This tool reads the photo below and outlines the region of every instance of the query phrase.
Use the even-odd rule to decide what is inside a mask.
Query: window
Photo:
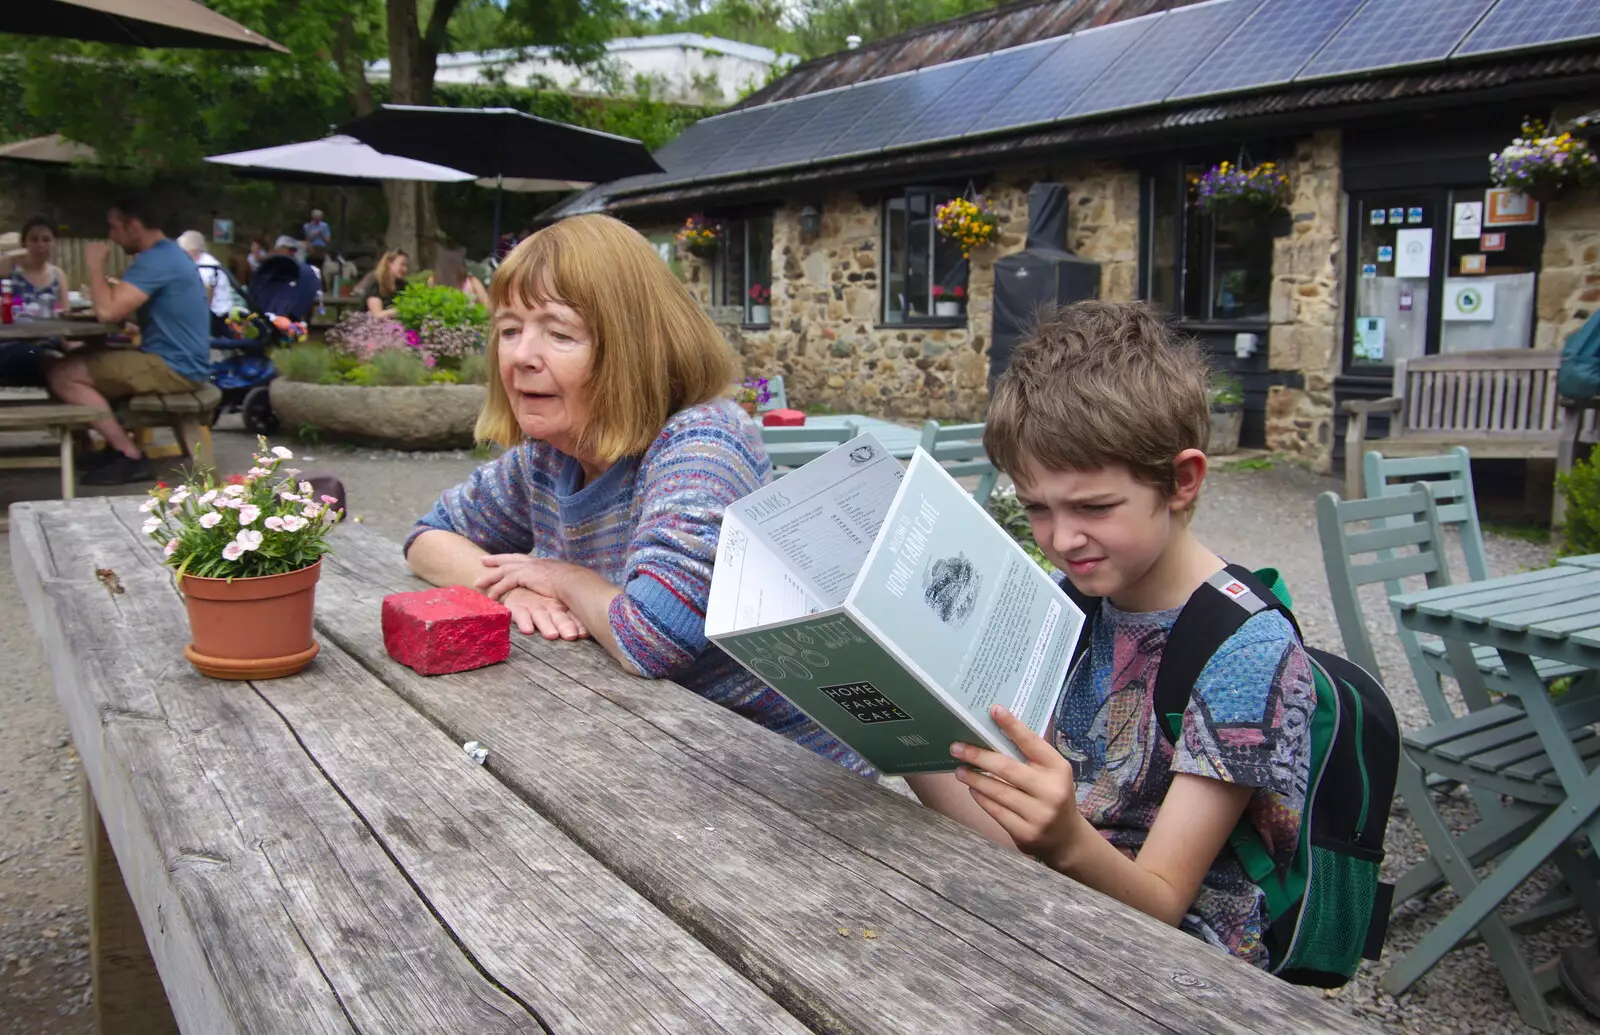
[[[1196,207],[1198,180],[1215,162],[1174,164],[1146,178],[1146,237],[1142,269],[1146,299],[1187,322],[1266,322],[1269,310],[1273,249],[1272,219],[1262,215],[1241,214],[1212,217]]]
[[[764,326],[770,323],[771,266],[773,243],[773,221],[771,215],[749,218],[724,220],[724,242],[714,262],[713,300],[716,305],[739,306],[743,309],[742,322],[747,325]]]
[[[952,299],[964,298],[968,279],[968,263],[957,244],[937,233],[934,216],[938,206],[956,196],[952,190],[933,188],[908,188],[903,194],[885,200],[883,215],[885,270],[883,304],[883,322],[890,324],[942,321],[964,321],[963,303]]]

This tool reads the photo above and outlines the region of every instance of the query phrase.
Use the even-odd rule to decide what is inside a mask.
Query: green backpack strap
[[[1228,565],[1197,588],[1183,607],[1166,642],[1156,676],[1153,698],[1160,728],[1175,747],[1181,736],[1182,718],[1201,672],[1224,643],[1256,614],[1269,609],[1284,614],[1299,637],[1298,625],[1288,607],[1287,592],[1276,570],[1266,568],[1258,575],[1239,565]],[[1249,819],[1241,817],[1227,841],[1249,879],[1264,891],[1269,923],[1295,905],[1277,872],[1276,864]]]

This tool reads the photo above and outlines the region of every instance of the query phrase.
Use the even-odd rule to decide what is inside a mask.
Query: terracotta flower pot
[[[757,404],[753,401],[740,401],[739,405],[748,415],[755,416],[757,409]]]
[[[215,678],[236,680],[277,678],[295,673],[306,666],[320,650],[313,636],[314,592],[320,573],[320,560],[309,567],[279,575],[229,580],[185,575],[180,579],[190,622],[192,641],[185,649],[185,657],[200,673]]]

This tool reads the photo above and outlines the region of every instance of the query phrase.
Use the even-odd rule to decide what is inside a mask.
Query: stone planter
[[[324,439],[405,450],[466,448],[473,444],[473,431],[486,394],[483,385],[434,385],[394,387],[311,384],[278,378],[270,383],[271,404],[285,431],[293,434],[309,424]]]
[[[1242,405],[1213,406],[1210,414],[1211,432],[1207,455],[1228,455],[1238,451],[1242,426],[1243,410]]]

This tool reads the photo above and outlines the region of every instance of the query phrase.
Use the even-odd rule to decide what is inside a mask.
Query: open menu
[[[729,506],[724,517],[706,616],[707,637],[885,774],[946,771],[957,767],[948,747],[957,739],[1022,757],[989,716],[990,705],[1000,703],[1042,736],[1053,717],[1085,615],[938,462],[921,450],[904,466],[866,433]]]

